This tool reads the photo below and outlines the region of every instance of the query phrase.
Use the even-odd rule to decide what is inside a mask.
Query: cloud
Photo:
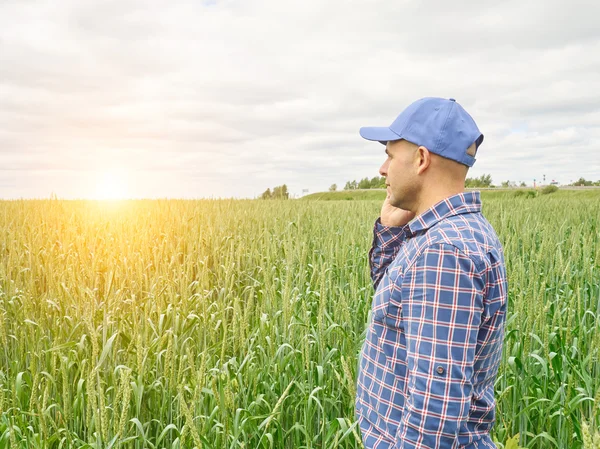
[[[272,186],[286,182],[292,192],[325,190],[330,184],[375,175],[384,158],[381,145],[361,140],[357,132],[361,126],[389,124],[406,105],[423,96],[454,97],[472,114],[486,137],[470,176],[491,173],[494,181],[541,179],[543,174],[564,182],[581,177],[600,179],[600,157],[595,147],[600,135],[600,30],[596,24],[600,6],[592,2],[477,2],[454,2],[378,1],[363,2],[191,1],[91,1],[25,2],[12,0],[0,3],[0,166],[2,174],[0,197],[47,196],[53,191],[69,198],[94,190],[88,183],[95,173],[115,167],[125,167],[139,196],[207,197],[212,196],[252,197]]]

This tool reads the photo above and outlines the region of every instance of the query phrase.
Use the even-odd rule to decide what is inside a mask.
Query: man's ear
[[[423,146],[419,146],[416,151],[415,157],[415,161],[417,168],[417,174],[423,173],[429,166],[431,162],[431,154],[427,148]]]

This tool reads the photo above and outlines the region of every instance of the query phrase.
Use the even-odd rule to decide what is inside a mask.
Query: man
[[[495,421],[494,383],[501,359],[507,299],[507,281],[502,247],[492,226],[482,215],[479,192],[464,192],[464,183],[468,168],[472,166],[483,137],[472,118],[454,99],[424,98],[409,105],[388,128],[360,128],[361,137],[385,144],[387,157],[379,172],[386,178],[387,196],[375,224],[373,246],[368,254],[375,291],[372,306],[372,317],[360,357],[357,387],[356,410],[365,447],[369,449],[404,449],[497,448],[488,434]]]

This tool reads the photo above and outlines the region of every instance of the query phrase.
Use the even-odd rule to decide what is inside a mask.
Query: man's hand
[[[416,215],[412,212],[408,211],[392,206],[389,201],[390,197],[389,191],[385,200],[382,206],[380,217],[381,217],[381,224],[390,227],[394,227],[403,226],[413,219]]]

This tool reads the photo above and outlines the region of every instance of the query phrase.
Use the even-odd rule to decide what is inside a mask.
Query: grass
[[[353,416],[357,357],[363,340],[372,293],[366,255],[372,240],[372,226],[379,213],[380,201],[347,201],[169,200],[109,202],[22,200],[0,202],[0,448],[108,448],[258,448],[360,448],[360,433]],[[589,192],[561,192],[529,198],[485,192],[483,209],[504,243],[509,276],[509,311],[504,355],[497,383],[497,421],[492,435],[500,447],[518,433],[520,446],[530,448],[583,448],[585,428],[594,433],[600,424],[600,316],[600,201]]]
[[[358,189],[356,190],[347,190],[331,192],[319,192],[303,196],[298,200],[303,201],[313,201],[350,200],[365,200],[372,201],[374,200],[383,201],[387,195],[385,189]]]

